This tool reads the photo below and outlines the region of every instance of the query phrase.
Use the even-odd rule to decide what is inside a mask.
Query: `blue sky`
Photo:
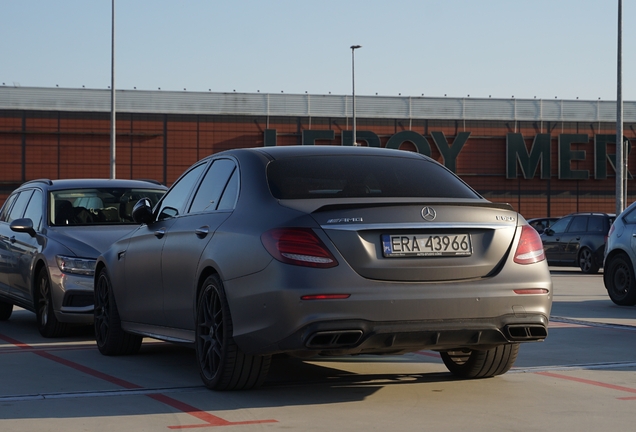
[[[616,99],[617,0],[179,0],[116,0],[116,89],[196,91],[338,94],[351,94],[351,44],[363,45],[355,54],[356,90],[357,95],[480,97],[507,98]],[[0,0],[0,83],[27,87],[108,88],[111,78],[111,0]],[[623,2],[623,99],[636,100],[636,25],[636,2]]]

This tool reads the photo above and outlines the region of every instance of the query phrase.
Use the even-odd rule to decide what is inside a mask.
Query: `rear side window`
[[[587,223],[588,217],[586,216],[575,216],[568,230],[568,232],[585,232],[587,229]]]
[[[589,218],[588,225],[588,231],[594,233],[603,233],[607,231],[605,228],[604,222],[605,218],[597,216],[593,216]]]
[[[454,174],[442,166],[429,160],[397,157],[375,156],[340,156],[320,156],[289,158],[272,161],[268,166],[267,172],[269,185],[272,195],[279,199],[307,199],[318,198],[409,197],[470,198],[478,199],[482,198]]]

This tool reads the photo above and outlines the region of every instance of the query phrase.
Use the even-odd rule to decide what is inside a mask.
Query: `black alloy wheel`
[[[621,254],[612,258],[605,270],[604,279],[609,297],[615,304],[625,306],[632,306],[636,304],[636,282],[634,274],[634,269],[630,259],[625,255]]]
[[[588,274],[595,274],[599,272],[599,267],[595,262],[593,254],[591,250],[587,248],[582,248],[578,256],[578,263],[580,268],[583,273]]]
[[[196,319],[196,353],[198,366],[202,380],[207,387],[214,390],[240,390],[253,388],[261,385],[267,374],[271,361],[271,355],[245,355],[233,340],[233,329],[230,311],[223,286],[218,276],[212,275],[205,280],[198,299]]]
[[[67,331],[68,325],[58,321],[55,315],[53,306],[51,288],[51,283],[46,268],[42,267],[37,275],[36,282],[36,317],[38,324],[38,329],[41,335],[46,338],[55,338],[63,336]]]
[[[467,379],[492,377],[506,373],[513,365],[516,360],[519,349],[519,343],[513,343],[499,346],[488,350],[473,350],[467,349],[443,352],[440,353],[444,363],[451,373],[461,378],[469,378]]]
[[[95,335],[98,348],[101,354],[112,356],[136,354],[139,350],[142,342],[142,337],[125,332],[121,326],[121,322],[112,291],[112,285],[105,269],[102,269],[99,274],[95,288],[95,300],[94,319]]]

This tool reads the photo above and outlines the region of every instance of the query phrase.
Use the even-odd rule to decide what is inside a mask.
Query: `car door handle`
[[[154,235],[158,238],[162,238],[166,233],[167,232],[166,228],[162,228],[156,231],[155,231]]]
[[[195,232],[196,236],[200,238],[205,238],[209,232],[209,227],[207,226],[203,226],[201,227],[196,229]]]

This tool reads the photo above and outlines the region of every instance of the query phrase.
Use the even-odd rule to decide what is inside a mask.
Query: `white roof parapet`
[[[372,96],[356,95],[357,118],[456,120],[544,121],[572,121],[616,122],[616,102],[596,100],[520,99],[389,96]],[[325,95],[270,93],[227,93],[176,91],[117,90],[116,101],[117,112],[128,113],[171,114],[232,115],[327,117],[351,117],[351,95]],[[110,90],[0,86],[0,110],[27,110],[81,112],[110,112]],[[624,102],[624,122],[636,122],[636,102]]]

